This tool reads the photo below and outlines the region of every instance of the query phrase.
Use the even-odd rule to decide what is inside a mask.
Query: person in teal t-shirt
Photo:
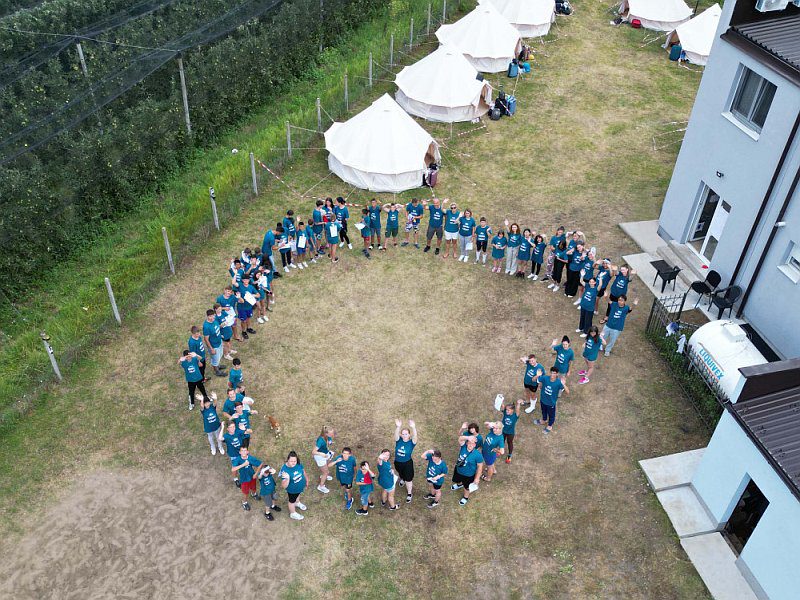
[[[431,241],[435,235],[437,239],[435,251],[435,255],[439,255],[443,236],[444,212],[441,206],[439,198],[434,198],[431,204],[427,204],[427,202],[423,201],[423,206],[428,208],[429,216],[428,226],[426,234],[426,244],[423,252],[429,252],[431,248]]]
[[[476,253],[475,264],[481,263],[482,264],[486,264],[488,244],[492,234],[492,231],[485,217],[481,217],[479,224],[475,229],[475,246]]]
[[[395,447],[395,457],[394,466],[397,473],[400,478],[400,486],[405,485],[407,490],[406,503],[411,502],[413,490],[414,466],[412,458],[412,453],[417,443],[418,435],[414,420],[408,420],[408,428],[402,428],[402,423],[399,419],[395,419],[396,428],[394,433]]]
[[[455,202],[451,202],[449,209],[445,210],[444,221],[445,250],[443,257],[448,259],[452,247],[453,258],[456,258],[456,249],[458,242],[458,233],[460,225],[459,221],[462,215],[458,210]]]
[[[524,364],[523,376],[524,398],[525,402],[530,407],[526,409],[526,413],[532,412],[535,406],[536,400],[536,394],[538,386],[537,378],[544,373],[544,369],[537,361],[535,354],[530,354],[519,358],[520,362]]]
[[[225,454],[222,441],[220,437],[221,429],[221,424],[216,411],[216,403],[208,398],[204,398],[202,403],[201,414],[203,422],[204,433],[206,434],[211,450],[211,455],[216,455],[218,449],[221,455]]]
[[[198,389],[204,400],[209,398],[203,383],[203,377],[200,367],[201,364],[199,355],[188,350],[184,350],[179,360],[179,365],[183,368],[189,396],[189,410],[194,410],[195,394]]]
[[[232,367],[229,373],[228,383],[229,389],[234,389],[240,385],[243,381],[243,375],[241,365],[241,361],[238,357],[233,359],[232,363]]]
[[[293,520],[303,520],[303,515],[297,512],[297,509],[302,510],[306,510],[306,505],[299,501],[299,497],[303,492],[308,484],[303,465],[299,462],[297,453],[293,450],[290,451],[284,464],[281,468],[279,474],[282,488],[286,490],[288,498],[288,504],[290,516]]]
[[[602,335],[605,339],[604,346],[604,355],[609,356],[619,336],[624,328],[626,318],[633,308],[627,304],[627,296],[623,293],[613,302],[609,302],[609,315],[603,330]],[[638,298],[633,302],[634,306],[638,304]]]
[[[430,501],[426,507],[433,508],[439,505],[441,498],[441,491],[448,469],[440,451],[437,449],[430,449],[423,453],[422,458],[427,460],[426,477],[429,487],[429,493],[423,497]]]
[[[541,268],[545,258],[546,244],[542,235],[537,234],[533,236],[533,240],[531,244],[531,261],[532,265],[531,270],[531,274],[527,277],[534,281],[538,280],[541,272]]]
[[[515,272],[515,276],[521,278],[525,278],[525,272],[531,260],[532,245],[531,230],[526,227],[523,231],[523,236],[520,243],[517,256],[517,267]]]
[[[200,374],[201,372],[203,382],[209,381],[205,376],[206,351],[199,327],[193,325],[190,330],[190,337],[188,340],[187,344],[189,352],[196,354],[199,358]]]
[[[575,356],[574,352],[570,346],[570,341],[569,337],[565,335],[559,344],[557,339],[553,340],[552,350],[554,351],[555,357],[555,361],[554,366],[560,374],[562,379],[566,382],[570,371],[571,364]]]
[[[381,219],[382,207],[375,198],[371,198],[368,210],[370,219],[371,239],[370,248],[371,250],[376,241],[378,250],[385,250],[382,245],[381,234]]]
[[[249,511],[250,507],[248,501],[248,496],[257,497],[256,490],[256,486],[257,482],[255,476],[256,470],[262,465],[261,461],[254,456],[249,454],[249,449],[243,446],[239,451],[239,456],[231,458],[231,469],[234,475],[238,475],[240,482],[240,488],[244,497],[242,504],[243,510]]]
[[[466,208],[459,220],[458,240],[459,250],[459,261],[468,262],[469,258],[468,253],[471,248],[474,244],[474,232],[476,224],[475,219],[473,218],[471,210]]]
[[[395,249],[398,245],[397,240],[399,233],[399,226],[400,216],[399,209],[401,205],[393,202],[383,205],[383,210],[387,213],[384,246],[384,250],[388,245],[391,239]]]
[[[492,272],[500,273],[502,269],[502,265],[508,243],[504,230],[500,229],[495,236],[491,239],[493,265]]]
[[[366,258],[370,258],[369,250],[371,247],[371,217],[367,208],[363,208],[361,212],[362,214],[362,219],[359,227],[363,243],[363,248],[362,252]]]
[[[384,448],[379,455],[377,460],[378,474],[378,485],[382,488],[381,499],[382,507],[388,504],[389,510],[397,510],[399,507],[395,501],[395,488],[397,479],[395,474],[392,469],[390,460],[391,456],[390,450]]]
[[[369,514],[369,508],[374,506],[370,499],[371,494],[374,490],[374,479],[377,477],[375,473],[371,471],[368,461],[362,461],[359,469],[356,475],[356,483],[359,487],[359,491],[361,508],[355,511],[358,516],[365,516]]]
[[[582,355],[586,363],[586,369],[579,371],[581,378],[578,383],[582,385],[589,382],[594,369],[595,364],[599,354],[601,346],[605,343],[605,339],[600,335],[597,326],[592,326],[585,340]]]
[[[336,478],[345,492],[345,510],[350,510],[352,506],[353,500],[352,490],[355,474],[356,460],[350,447],[344,447],[341,454],[328,464],[328,468],[336,467]]]
[[[512,275],[516,273],[517,269],[517,260],[519,248],[522,242],[522,235],[518,223],[512,223],[509,225],[508,219],[504,221],[507,232],[507,250],[506,257],[505,274]]]
[[[551,433],[556,415],[556,404],[562,390],[568,394],[569,390],[556,367],[551,367],[549,375],[544,375],[539,378],[540,388],[540,405],[542,413],[542,418],[534,420],[534,424],[539,425],[547,423],[543,433]]]
[[[511,462],[513,453],[515,433],[515,427],[520,415],[520,407],[524,400],[520,399],[514,404],[510,403],[505,405],[502,409],[502,421],[503,427],[502,432],[505,444],[508,449],[505,461],[507,464]]]
[[[281,508],[275,504],[276,483],[274,477],[276,470],[268,465],[264,465],[259,471],[257,477],[260,484],[259,489],[259,493],[265,504],[265,518],[269,521],[274,521],[274,517],[271,512],[281,512]]]
[[[404,247],[409,245],[411,233],[413,232],[413,242],[415,247],[419,250],[418,236],[420,223],[424,213],[424,208],[422,203],[416,198],[412,198],[411,202],[405,206],[407,216],[407,220],[405,228],[405,239],[401,246]]]
[[[495,463],[498,457],[505,453],[502,420],[495,422],[486,422],[487,426],[490,430],[483,441],[482,453],[487,470],[481,477],[484,481],[489,482],[491,481],[496,472],[496,468]]]
[[[484,466],[484,460],[480,450],[478,450],[475,436],[466,435],[459,436],[459,442],[461,449],[458,460],[454,469],[452,490],[463,489],[463,495],[459,503],[462,507],[466,505],[470,497],[471,493],[477,490],[478,482],[482,474]]]
[[[320,470],[319,483],[316,489],[326,495],[330,490],[326,487],[326,482],[332,479],[329,472],[329,462],[333,454],[331,448],[333,445],[336,432],[332,426],[325,425],[322,429],[320,435],[316,438],[314,447],[311,452],[316,464]]]

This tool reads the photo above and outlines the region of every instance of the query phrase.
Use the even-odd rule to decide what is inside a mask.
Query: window
[[[723,528],[723,533],[731,544],[737,554],[741,553],[757,526],[768,506],[769,502],[755,483],[750,480],[735,507],[728,521]]]
[[[791,242],[784,262],[777,267],[795,283],[800,282],[800,244]]]
[[[746,67],[743,67],[730,109],[731,114],[748,127],[759,133],[764,125],[776,90],[776,86]]]

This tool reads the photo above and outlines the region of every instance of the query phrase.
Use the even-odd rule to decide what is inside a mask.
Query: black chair
[[[719,309],[718,319],[722,319],[725,309],[729,310],[729,317],[732,310],[732,308],[741,295],[743,290],[739,287],[734,285],[717,291],[711,298],[711,303]]]
[[[717,289],[721,282],[721,276],[716,270],[710,270],[707,275],[705,281],[696,281],[691,284],[690,289],[699,294],[699,297],[695,307],[696,308],[704,297],[708,295],[710,299],[710,295]]]
[[[661,292],[663,293],[668,283],[671,282],[673,283],[673,291],[675,290],[676,280],[678,275],[681,271],[680,267],[675,266],[671,271],[664,273],[660,273],[662,280],[662,285]]]

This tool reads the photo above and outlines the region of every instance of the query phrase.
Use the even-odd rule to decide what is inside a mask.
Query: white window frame
[[[800,283],[800,243],[794,242],[790,242],[789,247],[782,262],[778,265],[778,269],[794,283],[796,284]]]
[[[762,97],[767,85],[771,85],[777,89],[774,83],[759,73],[742,64],[740,64],[727,104],[727,109],[723,114],[724,117],[750,137],[757,141],[764,127],[760,126],[752,120],[752,116]],[[744,115],[733,107],[735,105],[740,95],[742,86],[748,74],[758,77],[760,82],[752,103],[748,111],[748,115]],[[772,101],[770,101],[770,105],[767,110],[767,115],[765,118],[765,126],[771,107]],[[776,94],[773,94],[773,101]]]

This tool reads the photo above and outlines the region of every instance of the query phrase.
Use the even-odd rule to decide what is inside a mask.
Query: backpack
[[[500,108],[496,106],[491,109],[489,113],[489,118],[494,121],[500,120],[500,119],[502,115],[501,110]]]
[[[572,13],[572,8],[568,0],[557,0],[556,5],[556,14],[569,15]]]
[[[517,101],[514,95],[508,95],[506,104],[507,110],[507,114],[512,117],[516,111],[516,105]]]
[[[518,62],[516,58],[513,58],[508,67],[507,76],[510,78],[516,78],[519,74],[519,67]]]

